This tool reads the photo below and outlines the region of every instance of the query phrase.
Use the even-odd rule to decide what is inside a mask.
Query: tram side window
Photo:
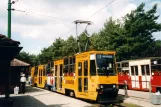
[[[135,75],[138,75],[138,66],[135,66]]]
[[[38,67],[35,67],[34,77],[35,76],[37,76],[38,72]]]
[[[41,76],[43,76],[43,69],[41,69]]]
[[[78,85],[79,83],[78,87],[78,91],[81,92],[82,92],[82,78],[78,78]]]
[[[74,73],[75,71],[75,57],[70,57],[69,60],[70,58],[69,62],[70,60],[69,65],[69,71],[70,73]]]
[[[50,64],[49,62],[46,66],[47,75],[48,74],[50,74]]]
[[[62,76],[63,69],[63,65],[61,63],[60,65],[60,76]]]
[[[57,65],[55,65],[55,76],[57,76]]]
[[[123,64],[122,62],[122,67],[129,67],[129,63],[128,62],[124,62]]]
[[[51,63],[51,68],[50,69],[52,75],[54,71],[54,69],[53,71],[54,67],[54,63],[52,61]]]
[[[121,71],[121,64],[119,63],[116,64],[117,70],[117,72],[120,73]]]
[[[72,61],[73,59],[73,64],[72,71],[75,72],[75,57],[73,57]]]
[[[134,75],[134,66],[131,66],[131,75]]]
[[[46,75],[45,68],[44,66],[43,71],[43,76],[45,76]]]
[[[84,78],[84,92],[88,92],[88,78]]]
[[[72,69],[73,65],[72,67],[73,62],[72,57],[68,58],[70,59],[69,67],[70,71],[69,69],[70,74],[72,71],[73,73]]]
[[[38,75],[40,76],[40,68],[38,71]]]
[[[144,65],[141,65],[141,69],[142,75],[145,75],[145,72]]]
[[[91,76],[95,76],[96,74],[96,67],[95,60],[90,60],[90,74]]]
[[[82,76],[82,62],[79,62],[78,65],[78,76]]]
[[[88,61],[85,61],[84,64],[84,76],[87,76],[88,74]]]
[[[68,58],[65,58],[64,61],[64,68],[63,73],[66,73],[64,74],[68,73]]]
[[[118,63],[116,64],[117,68],[121,67],[121,65],[122,64]]]
[[[150,75],[149,65],[146,65],[146,71],[147,75]]]

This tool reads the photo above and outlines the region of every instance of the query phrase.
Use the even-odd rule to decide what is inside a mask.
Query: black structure
[[[29,72],[30,64],[27,63],[17,59],[13,59],[11,62],[11,72],[10,73],[11,75],[9,87],[9,92],[12,93],[14,92],[14,88],[17,86],[21,87],[19,86],[20,84],[20,80],[22,73],[25,74],[26,78],[28,78]]]
[[[11,71],[10,67],[10,63],[12,59],[13,60],[14,57],[19,53],[22,48],[23,47],[19,47],[20,43],[20,42],[12,40],[1,34],[0,35],[0,85],[1,89],[0,90],[4,90],[5,96],[7,99],[9,96],[9,84],[11,76],[10,69]]]

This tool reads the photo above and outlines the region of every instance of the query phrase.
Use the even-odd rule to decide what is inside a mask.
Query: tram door
[[[40,87],[44,87],[45,86],[46,76],[45,66],[41,66],[39,67],[38,68],[38,73],[39,71],[38,76],[38,86]]]
[[[141,65],[142,81],[142,88],[145,89],[149,89],[150,73],[151,74],[150,72],[149,65]]]
[[[55,65],[55,90],[57,90],[57,77],[58,69],[58,65]]]
[[[78,64],[78,92],[83,93],[87,93],[88,91],[88,61],[79,61]]]
[[[131,68],[131,76],[132,88],[140,88],[139,81],[138,68],[138,66],[130,66]]]
[[[33,84],[35,87],[38,83],[38,79],[39,75],[38,67],[36,65],[34,73],[32,85]]]
[[[41,85],[42,84],[42,80],[43,72],[42,68],[39,68],[38,81],[38,85]]]
[[[63,66],[62,64],[59,64],[58,69],[59,69],[58,72],[58,79],[57,77],[58,81],[58,85],[59,91],[62,87],[62,78]]]

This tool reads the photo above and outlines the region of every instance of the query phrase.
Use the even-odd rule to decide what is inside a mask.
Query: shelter
[[[11,70],[10,75],[11,73],[9,88],[9,92],[12,93],[13,93],[14,87],[19,86],[20,82],[20,78],[22,73],[26,74],[26,77],[28,77],[30,64],[27,63],[17,59],[13,59],[10,64],[11,64]]]
[[[0,92],[4,91],[6,99],[7,98],[9,97],[9,80],[11,76],[10,71],[10,65],[11,59],[12,61],[14,57],[19,53],[22,48],[23,47],[19,47],[20,43],[21,42],[15,41],[13,40],[8,38],[4,35],[0,34]]]

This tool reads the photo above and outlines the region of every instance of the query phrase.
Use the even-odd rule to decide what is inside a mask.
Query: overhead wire
[[[28,12],[24,10],[12,9],[15,11],[24,13],[28,14],[32,14],[41,16],[53,18],[66,21],[73,22],[71,20],[62,18],[55,17],[43,14],[36,13],[32,12]],[[90,16],[85,20],[88,20],[95,15],[108,6],[114,2],[116,0],[113,0],[106,5],[101,8]],[[66,35],[63,36],[66,36],[68,34],[75,29],[77,28],[75,27],[71,28],[66,34]],[[61,35],[61,37],[62,37],[62,36]]]
[[[104,6],[100,9],[87,18],[86,20],[88,20],[95,15],[105,8],[111,4],[115,1],[117,0],[112,0],[112,1],[108,3],[108,4]],[[71,28],[67,33],[68,34],[75,29],[77,28],[75,27]]]
[[[32,12],[28,12],[23,10],[13,9],[15,11],[24,13],[29,14],[37,15],[41,16],[48,17],[61,20],[72,22],[72,20],[61,18],[47,15],[43,14],[36,13]]]
[[[85,20],[87,20],[94,16],[95,15],[108,6],[114,2],[116,0],[113,0],[106,5],[94,13],[89,17]]]

